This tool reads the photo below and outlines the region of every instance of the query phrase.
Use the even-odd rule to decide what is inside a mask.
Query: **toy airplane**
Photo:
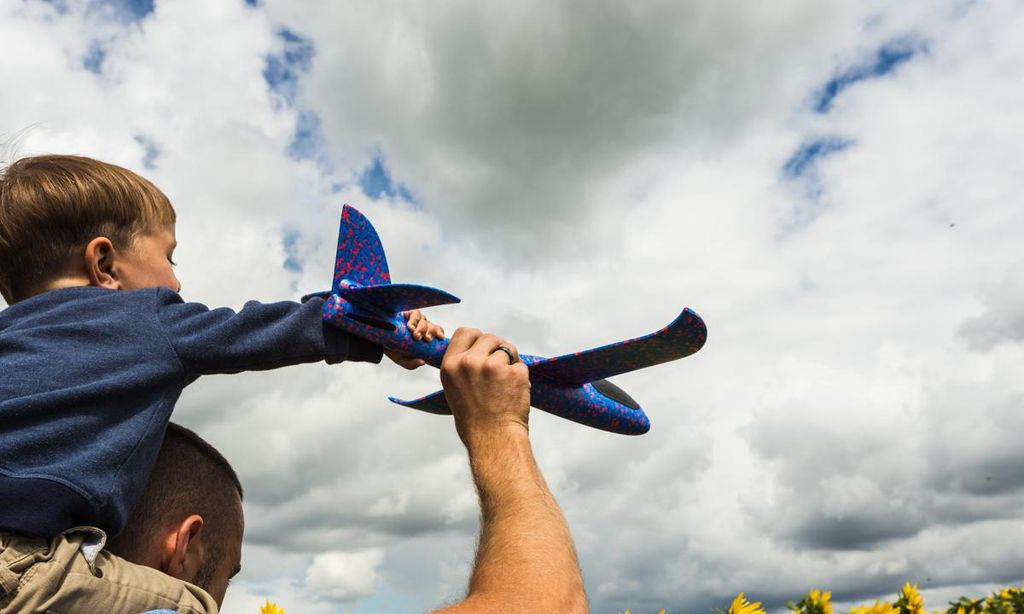
[[[605,378],[691,355],[701,349],[706,339],[706,327],[701,318],[689,308],[666,327],[652,334],[576,353],[547,359],[523,354],[519,357],[529,368],[532,406],[573,421],[607,431],[632,435],[644,434],[650,427],[649,419],[636,401]],[[448,339],[436,339],[431,342],[414,340],[407,328],[403,311],[460,302],[458,298],[444,291],[420,285],[392,284],[383,248],[375,229],[360,212],[346,204],[342,214],[332,290],[304,296],[325,297],[324,320],[352,334],[391,350],[398,350],[422,359],[438,369],[448,344]],[[443,392],[439,391],[409,402],[390,397],[395,403],[434,414],[451,414]]]

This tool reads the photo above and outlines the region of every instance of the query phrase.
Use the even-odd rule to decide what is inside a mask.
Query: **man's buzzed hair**
[[[175,423],[169,423],[158,457],[150,476],[146,490],[133,511],[123,531],[108,542],[107,550],[130,561],[142,559],[152,544],[154,531],[179,522],[191,514],[201,515],[204,523],[200,539],[206,544],[207,552],[205,563],[193,583],[202,586],[203,575],[212,571],[226,553],[223,550],[226,539],[242,529],[238,525],[237,502],[243,496],[243,490],[236,473],[222,454],[192,431]]]

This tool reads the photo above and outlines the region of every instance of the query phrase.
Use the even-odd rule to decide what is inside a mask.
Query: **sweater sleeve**
[[[272,369],[295,364],[322,361],[332,364],[347,360],[354,361],[380,362],[383,350],[379,346],[324,323],[322,319],[323,300],[316,297],[302,304],[289,301],[265,304],[250,300],[239,312],[226,308],[211,309],[200,303],[184,302],[178,294],[160,287],[157,292],[157,316],[190,379],[201,375]]]

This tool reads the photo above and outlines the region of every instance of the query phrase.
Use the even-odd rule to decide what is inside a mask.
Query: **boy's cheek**
[[[158,287],[165,287],[175,292],[179,292],[181,288],[180,283],[176,276],[170,268],[165,272],[141,270],[131,267],[125,267],[119,280],[121,290],[134,290]]]

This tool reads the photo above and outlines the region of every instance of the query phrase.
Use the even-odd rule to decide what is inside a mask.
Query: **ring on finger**
[[[509,365],[515,364],[518,360],[513,351],[507,346],[501,345],[494,351],[501,351],[505,353],[508,357]]]

